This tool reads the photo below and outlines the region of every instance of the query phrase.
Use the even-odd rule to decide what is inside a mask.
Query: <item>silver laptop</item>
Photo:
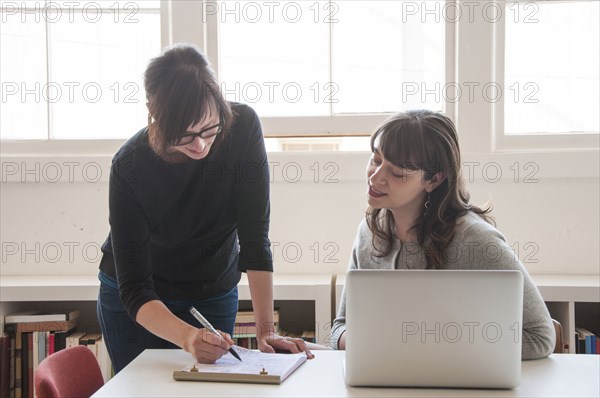
[[[516,388],[520,383],[521,371],[523,276],[519,271],[413,270],[353,270],[348,273],[346,284],[346,316],[347,328],[345,378],[348,385],[357,386],[454,387],[461,388]]]

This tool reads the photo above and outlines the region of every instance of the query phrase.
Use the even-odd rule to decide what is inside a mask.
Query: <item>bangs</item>
[[[375,152],[375,141],[379,137],[379,150],[383,157],[398,167],[410,170],[427,169],[427,158],[424,143],[422,129],[418,123],[413,123],[408,119],[401,119],[399,120],[392,120],[379,127],[371,139],[371,150]]]
[[[225,111],[221,103],[216,98],[216,91],[205,85],[207,84],[202,84],[202,88],[193,93],[188,104],[190,105],[185,108],[190,111],[188,116],[187,114],[182,117],[189,122],[184,129],[191,125],[195,125],[201,121],[206,119],[212,114],[218,116],[221,120]]]
[[[208,116],[211,111],[212,106],[217,113],[221,113],[216,102],[213,97],[213,91],[203,81],[199,81],[197,76],[181,73],[177,79],[173,79],[172,84],[165,84],[165,88],[168,90],[163,98],[167,98],[164,102],[167,106],[163,111],[168,117],[163,119],[166,123],[162,127],[168,139],[173,139],[183,133],[192,125],[196,124]]]

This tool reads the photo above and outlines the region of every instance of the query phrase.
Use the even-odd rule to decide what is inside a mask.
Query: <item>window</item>
[[[20,2],[2,1],[0,57],[2,96],[2,115],[0,129],[1,139],[102,139],[127,137],[144,125],[147,115],[142,77],[147,61],[160,52],[160,5],[158,1],[118,2],[50,2],[36,1]]]
[[[127,138],[146,123],[142,74],[148,60],[160,52],[160,46],[180,42],[194,43],[204,50],[217,72],[227,99],[252,105],[260,115],[269,148],[303,150],[367,148],[365,137],[392,112],[423,107],[446,112],[457,124],[463,152],[489,155],[504,151],[575,150],[598,152],[599,64],[598,1],[586,0],[558,1],[547,0],[415,1],[323,1],[270,1],[186,1],[78,2],[75,8],[68,2],[2,2],[1,60],[2,98],[1,138],[6,139],[94,139]],[[75,101],[69,102],[70,90],[74,90]],[[296,140],[301,136],[311,136],[307,141]],[[101,14],[100,22],[89,22]],[[62,96],[55,101],[59,88]]]
[[[336,100],[337,91],[335,83],[331,82],[329,67],[329,26],[320,19],[315,20],[311,13],[320,9],[307,2],[266,3],[271,9],[258,2],[245,3],[237,2],[229,2],[207,3],[207,10],[211,13],[211,4],[218,17],[219,33],[219,75],[226,98],[250,104],[262,117],[309,116],[323,116],[329,114],[330,105]]]
[[[265,133],[274,135],[335,134],[368,134],[388,113],[410,108],[429,106],[443,111],[444,101],[433,95],[423,104],[420,95],[412,92],[444,81],[444,21],[430,19],[424,23],[417,17],[406,19],[413,1],[336,2],[315,0],[268,2],[214,1],[161,2],[156,1],[110,2],[2,2],[2,62],[3,114],[0,136],[4,139],[99,139],[126,138],[143,125],[146,118],[142,73],[148,60],[160,52],[161,33],[163,42],[193,42],[204,48],[217,70],[227,99],[251,104],[263,118]]]
[[[253,104],[261,116],[284,116],[301,117],[394,112],[405,109],[428,107],[443,111],[444,105],[440,96],[431,96],[423,103],[419,95],[403,96],[405,89],[444,83],[444,23],[440,19],[430,18],[407,17],[407,10],[415,4],[411,1],[347,1],[343,2],[321,1],[285,2],[210,2],[206,4],[206,14],[216,14],[219,27],[218,47],[220,76],[226,96]]]
[[[600,65],[599,61],[600,35],[599,27],[600,5],[597,1],[579,2],[508,3],[506,8],[505,63],[505,135],[528,134],[553,134],[596,133],[600,130],[598,112],[600,108]]]

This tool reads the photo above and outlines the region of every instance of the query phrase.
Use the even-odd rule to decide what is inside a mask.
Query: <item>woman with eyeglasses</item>
[[[302,340],[283,338],[275,333],[273,323],[272,257],[268,235],[270,209],[268,164],[260,122],[255,112],[249,106],[225,101],[213,72],[204,55],[192,46],[178,45],[151,60],[145,72],[145,86],[148,102],[148,125],[126,142],[114,156],[111,170],[109,192],[110,234],[102,247],[99,277],[101,282],[97,308],[101,329],[116,373],[147,348],[183,348],[199,362],[211,363],[227,353],[233,342],[231,338],[238,306],[237,285],[243,272],[247,273],[257,327],[258,346],[261,351],[274,353],[275,349],[311,354]],[[220,332],[221,336],[208,333],[188,311],[193,306]]]

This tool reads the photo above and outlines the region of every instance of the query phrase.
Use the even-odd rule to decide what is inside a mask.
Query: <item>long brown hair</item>
[[[168,159],[168,148],[190,125],[194,125],[207,116],[212,106],[218,113],[223,124],[222,132],[215,137],[214,148],[223,141],[233,121],[233,116],[230,104],[224,99],[214,72],[205,56],[196,48],[190,45],[178,44],[167,50],[161,55],[151,60],[145,72],[145,89],[148,100],[149,118],[149,144],[156,153],[163,158]]]
[[[454,229],[458,218],[471,211],[479,215],[486,221],[493,224],[493,220],[488,214],[492,208],[480,208],[469,203],[470,197],[465,188],[460,172],[461,160],[457,134],[455,127],[451,120],[442,114],[424,110],[415,110],[396,114],[385,121],[376,129],[371,138],[371,150],[375,151],[374,145],[376,138],[380,139],[380,150],[384,158],[398,167],[423,170],[425,179],[430,180],[438,173],[442,173],[445,178],[443,182],[432,191],[428,199],[432,206],[418,218],[411,230],[416,236],[418,243],[424,252],[428,268],[443,269],[446,261],[445,251],[450,244],[454,235]],[[376,257],[384,257],[390,254],[394,237],[394,219],[391,211],[387,209],[377,209],[369,207],[366,214],[366,221],[373,234],[373,245]]]

